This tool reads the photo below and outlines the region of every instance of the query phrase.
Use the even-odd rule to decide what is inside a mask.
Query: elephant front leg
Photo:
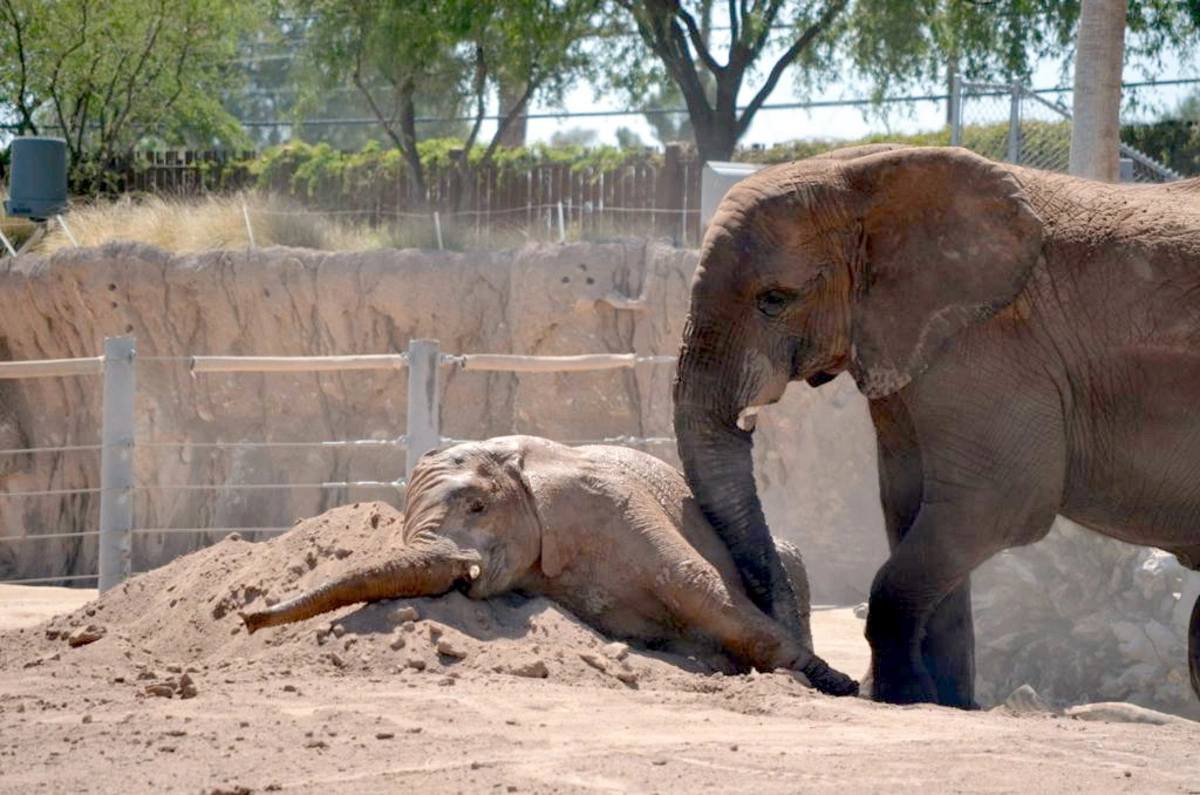
[[[915,432],[906,408],[898,397],[890,396],[870,402],[871,413],[877,436],[878,468],[881,503],[890,550],[894,551],[913,526],[921,507],[923,492],[923,473],[921,455]],[[977,707],[974,698],[975,663],[975,643],[969,581],[965,581],[939,602],[926,624],[919,652],[921,668],[931,680],[938,704],[971,709]]]
[[[952,506],[944,503],[925,506],[914,524],[876,576],[872,588],[866,633],[872,648],[872,683],[874,699],[895,703],[930,702],[969,709],[974,706],[972,697],[974,641],[969,599],[969,573],[1005,545],[999,541],[969,532],[964,534],[956,530],[971,520]]]

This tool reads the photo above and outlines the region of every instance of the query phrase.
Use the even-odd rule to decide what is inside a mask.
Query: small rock
[[[1065,710],[1065,715],[1076,720],[1093,721],[1101,721],[1113,723],[1136,723],[1154,725],[1178,725],[1196,727],[1197,723],[1186,718],[1123,702],[1100,702],[1074,706]]]
[[[283,687],[283,692],[287,692],[292,693],[298,692],[298,688],[292,684],[288,684]]]
[[[71,632],[68,638],[68,645],[73,648],[79,647],[85,645],[95,642],[101,639],[105,636],[107,631],[104,626],[92,624],[88,624]]]
[[[618,661],[624,660],[627,656],[629,652],[629,648],[627,644],[619,642],[612,642],[602,647],[601,651],[605,656]]]
[[[853,609],[853,613],[856,618],[864,620],[867,618],[868,610],[868,603],[864,602],[857,605]]]
[[[82,723],[87,724],[93,723],[94,717],[90,714],[85,714],[82,718]]]
[[[614,674],[615,678],[624,683],[630,685],[636,684],[638,682],[639,676],[635,670],[622,668]]]
[[[179,680],[178,688],[179,694],[182,699],[189,699],[198,696],[198,689],[192,677],[188,673],[184,673]]]
[[[152,684],[145,687],[143,692],[147,695],[152,696],[166,698],[173,698],[175,691],[171,686],[166,684]]]
[[[581,660],[590,666],[602,672],[607,672],[607,666],[603,659],[594,653],[588,652],[581,652],[579,655]]]
[[[442,656],[455,659],[464,659],[468,656],[468,652],[458,646],[451,640],[444,638],[437,642],[437,653]]]
[[[520,666],[516,666],[509,668],[509,672],[513,675],[529,678],[547,678],[549,675],[549,671],[544,661],[538,659]]]
[[[395,633],[392,638],[389,645],[392,650],[397,650],[403,649],[406,645],[406,640],[404,635],[399,633]]]
[[[330,662],[336,667],[341,668],[345,666],[345,659],[335,651],[329,653]]]
[[[393,739],[395,736],[394,732],[386,731],[383,731],[376,733],[375,738],[378,740],[384,740]]]
[[[331,632],[336,638],[340,639],[344,635],[346,631],[344,626],[340,624],[336,624],[331,628]]]
[[[444,628],[436,624],[430,623],[428,630],[430,641],[436,642],[444,632]]]
[[[421,671],[425,670],[427,664],[425,660],[419,657],[411,656],[406,661],[406,665],[414,670]]]
[[[1052,711],[1036,692],[1033,687],[1026,683],[1017,688],[1005,701],[1005,706],[1018,713],[1027,713],[1048,712]]]
[[[399,626],[403,631],[407,633],[413,633],[416,629],[416,625],[415,621],[405,621]]]
[[[419,620],[419,613],[415,607],[410,605],[398,608],[390,613],[388,617],[393,623],[402,624],[406,622],[414,622]]]
[[[316,630],[316,640],[319,645],[324,645],[328,640],[330,633],[329,629],[324,628]]]

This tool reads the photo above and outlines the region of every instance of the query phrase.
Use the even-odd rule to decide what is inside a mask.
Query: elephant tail
[[[259,611],[239,613],[250,635],[261,628],[299,621],[352,604],[395,598],[440,595],[452,589],[457,582],[475,580],[480,574],[480,556],[475,550],[461,550],[447,542],[435,543],[405,548],[395,557],[382,564],[356,569],[337,579],[323,584],[291,599]]]

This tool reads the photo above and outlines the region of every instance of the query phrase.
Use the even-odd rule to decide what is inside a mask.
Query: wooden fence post
[[[655,228],[658,233],[667,235],[677,244],[681,244],[683,198],[682,148],[678,143],[666,144],[664,155],[664,165],[658,175],[655,205],[658,212],[655,223]]]

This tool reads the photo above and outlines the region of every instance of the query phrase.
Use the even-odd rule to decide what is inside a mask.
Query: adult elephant
[[[880,490],[892,554],[873,580],[866,632],[872,648],[873,693],[878,700],[974,706],[974,645],[968,574],[997,551],[1043,538],[1057,513],[1106,535],[1169,550],[1191,569],[1200,569],[1200,183],[1128,188],[995,163],[958,148],[888,148],[848,151],[764,170],[736,185],[721,204],[706,236],[694,281],[675,387],[675,427],[687,479],[705,513],[729,546],[755,603],[781,620],[794,613],[793,598],[774,551],[754,484],[751,453],[754,413],[799,379],[817,387],[848,369],[867,398],[877,435]],[[1192,685],[1200,695],[1200,601],[1191,612],[1189,653]]]

